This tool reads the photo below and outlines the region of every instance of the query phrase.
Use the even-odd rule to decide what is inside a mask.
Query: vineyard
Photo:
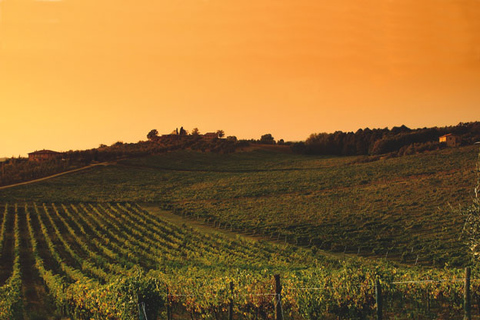
[[[365,257],[383,258],[413,265],[417,264],[442,268],[446,265],[463,267],[471,263],[468,251],[461,236],[464,218],[456,211],[451,209],[471,202],[475,180],[475,165],[478,153],[477,146],[455,148],[397,158],[373,160],[368,157],[333,157],[303,156],[262,151],[223,155],[185,151],[181,151],[141,158],[122,160],[117,164],[93,169],[35,184],[0,191],[0,202],[21,202],[25,201],[71,203],[86,202],[134,202],[171,211],[181,216],[205,221],[214,227],[273,239],[292,244],[340,253],[359,254]]]
[[[272,319],[280,304],[284,319],[373,319],[378,309],[375,285],[378,280],[383,292],[383,311],[385,319],[462,319],[464,288],[464,267],[473,264],[461,229],[465,220],[457,206],[472,203],[478,147],[465,147],[397,158],[303,156],[262,150],[228,155],[182,151],[122,161],[32,184],[0,190],[0,319],[146,319],[219,319],[267,319]],[[471,283],[473,314],[480,317],[480,269],[473,266]],[[279,295],[274,275],[278,275],[282,290]]]
[[[400,312],[408,319],[412,314],[428,316],[443,314],[451,318],[457,316],[462,307],[462,270],[448,268],[440,270],[425,270],[414,268],[402,268],[383,261],[373,262],[358,258],[344,258],[328,257],[312,250],[289,245],[279,245],[241,238],[228,239],[220,234],[209,235],[186,226],[180,227],[171,224],[134,203],[17,203],[1,204],[1,280],[0,319],[21,319],[26,316],[47,310],[60,316],[76,319],[138,319],[143,312],[151,319],[167,317],[167,305],[174,319],[226,319],[229,305],[233,305],[234,319],[274,319],[275,295],[273,275],[280,274],[282,283],[282,311],[286,319],[373,318],[375,311],[375,279],[380,279],[385,292],[386,315]],[[478,302],[479,283],[473,281],[474,302]],[[32,289],[38,293],[36,299]]]

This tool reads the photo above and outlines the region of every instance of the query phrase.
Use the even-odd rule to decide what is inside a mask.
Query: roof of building
[[[218,133],[213,132],[210,132],[206,133],[202,136],[209,137],[217,137],[218,135]]]
[[[456,136],[456,135],[452,133],[447,133],[449,134],[446,134],[440,137],[440,138],[445,137],[452,136]]]
[[[43,149],[43,150],[36,151],[29,153],[29,155],[46,154],[60,154],[62,153],[50,150]]]

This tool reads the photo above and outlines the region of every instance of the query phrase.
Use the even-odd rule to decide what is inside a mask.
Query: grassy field
[[[179,214],[205,220],[215,226],[241,232],[265,236],[295,244],[312,246],[326,250],[392,259],[410,264],[418,263],[443,267],[446,263],[456,266],[468,264],[471,260],[461,237],[464,217],[449,208],[471,203],[476,179],[475,171],[478,149],[472,146],[368,162],[368,157],[320,157],[297,155],[262,150],[224,155],[183,151],[136,159],[123,160],[114,165],[93,169],[35,184],[0,191],[0,202],[18,201],[61,202],[90,202],[129,201],[154,204]]]

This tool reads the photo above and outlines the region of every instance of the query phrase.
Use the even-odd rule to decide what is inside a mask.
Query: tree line
[[[147,133],[147,141],[140,141],[136,143],[126,143],[119,141],[109,146],[102,144],[97,148],[65,152],[59,158],[38,162],[29,161],[25,158],[10,158],[0,164],[0,186],[39,178],[88,165],[97,162],[115,161],[119,159],[131,157],[138,157],[178,150],[189,149],[203,152],[226,153],[234,152],[239,148],[245,147],[251,144],[270,144],[289,145],[294,152],[303,154],[348,156],[357,155],[380,155],[387,154],[395,156],[399,156],[443,148],[444,146],[438,142],[440,136],[450,133],[460,136],[463,145],[472,144],[480,140],[480,122],[461,123],[455,126],[417,129],[411,129],[403,125],[398,127],[379,129],[360,129],[355,132],[313,133],[305,141],[294,143],[281,140],[276,141],[270,133],[262,135],[259,140],[239,140],[234,136],[228,136],[224,138],[225,134],[223,130],[217,130],[214,138],[206,139],[196,127],[190,133],[182,127],[167,135],[159,136],[156,128]]]
[[[386,128],[382,129],[360,129],[355,132],[347,132],[337,131],[333,133],[315,133],[310,135],[305,142],[296,143],[292,146],[293,150],[299,153],[318,155],[336,155],[341,156],[364,155],[376,155],[389,154],[401,156],[429,150],[436,150],[445,146],[438,141],[440,137],[449,133],[457,135],[461,138],[462,145],[468,145],[480,140],[480,122],[472,122],[470,123],[461,123],[455,126],[426,128],[418,129],[410,129],[404,125],[390,129]]]

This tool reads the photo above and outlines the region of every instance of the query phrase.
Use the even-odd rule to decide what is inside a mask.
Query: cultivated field
[[[472,263],[461,235],[463,217],[448,205],[469,204],[473,195],[478,150],[470,146],[399,158],[385,159],[371,162],[365,157],[326,158],[301,156],[265,151],[224,155],[180,152],[129,160],[33,184],[2,190],[0,194],[1,287],[0,319],[21,318],[46,319],[53,316],[83,319],[135,319],[143,309],[151,316],[157,312],[165,318],[169,310],[175,319],[200,318],[226,319],[231,304],[236,319],[273,318],[275,295],[273,275],[279,274],[282,282],[282,309],[287,319],[350,318],[372,318],[375,313],[375,279],[379,278],[384,289],[387,317],[404,312],[404,319],[414,316],[460,318],[463,290],[463,266]],[[196,219],[215,227],[264,238],[260,241],[247,240],[240,235],[234,239],[189,228],[189,219]],[[168,210],[185,217],[185,224],[173,225],[162,218],[160,210]],[[473,281],[474,302],[476,302],[479,282]],[[474,268],[473,277],[478,278],[479,271]],[[334,253],[325,256],[322,249]]]
[[[90,170],[33,185],[0,191],[0,201],[77,202],[129,201],[156,205],[179,214],[197,217],[219,227],[241,232],[266,236],[293,244],[307,245],[335,252],[358,253],[365,256],[385,257],[410,264],[418,263],[440,267],[445,265],[462,266],[470,262],[462,239],[463,217],[452,208],[470,204],[476,182],[475,170],[478,148],[466,147],[369,162],[367,157],[311,157],[262,151],[223,155],[192,152],[176,152],[150,157],[122,161],[115,165]]]
[[[48,318],[54,314],[79,319],[136,319],[145,305],[145,312],[151,320],[157,313],[166,317],[168,305],[173,318],[226,318],[230,303],[236,318],[248,319],[273,318],[275,303],[273,274],[280,274],[282,283],[282,310],[287,319],[310,319],[343,317],[348,318],[374,317],[375,297],[374,283],[377,276],[381,279],[388,307],[385,314],[400,312],[409,315],[455,314],[461,307],[462,285],[454,280],[462,277],[461,271],[453,269],[437,271],[395,267],[383,261],[373,262],[357,258],[338,259],[293,246],[278,245],[241,239],[230,240],[220,235],[206,235],[188,227],[176,227],[131,203],[19,204],[2,205],[2,280],[0,312],[0,319],[27,318]],[[447,281],[410,283],[420,279],[430,279]],[[426,299],[432,301],[427,305],[418,304]],[[474,292],[478,291],[476,283]]]

